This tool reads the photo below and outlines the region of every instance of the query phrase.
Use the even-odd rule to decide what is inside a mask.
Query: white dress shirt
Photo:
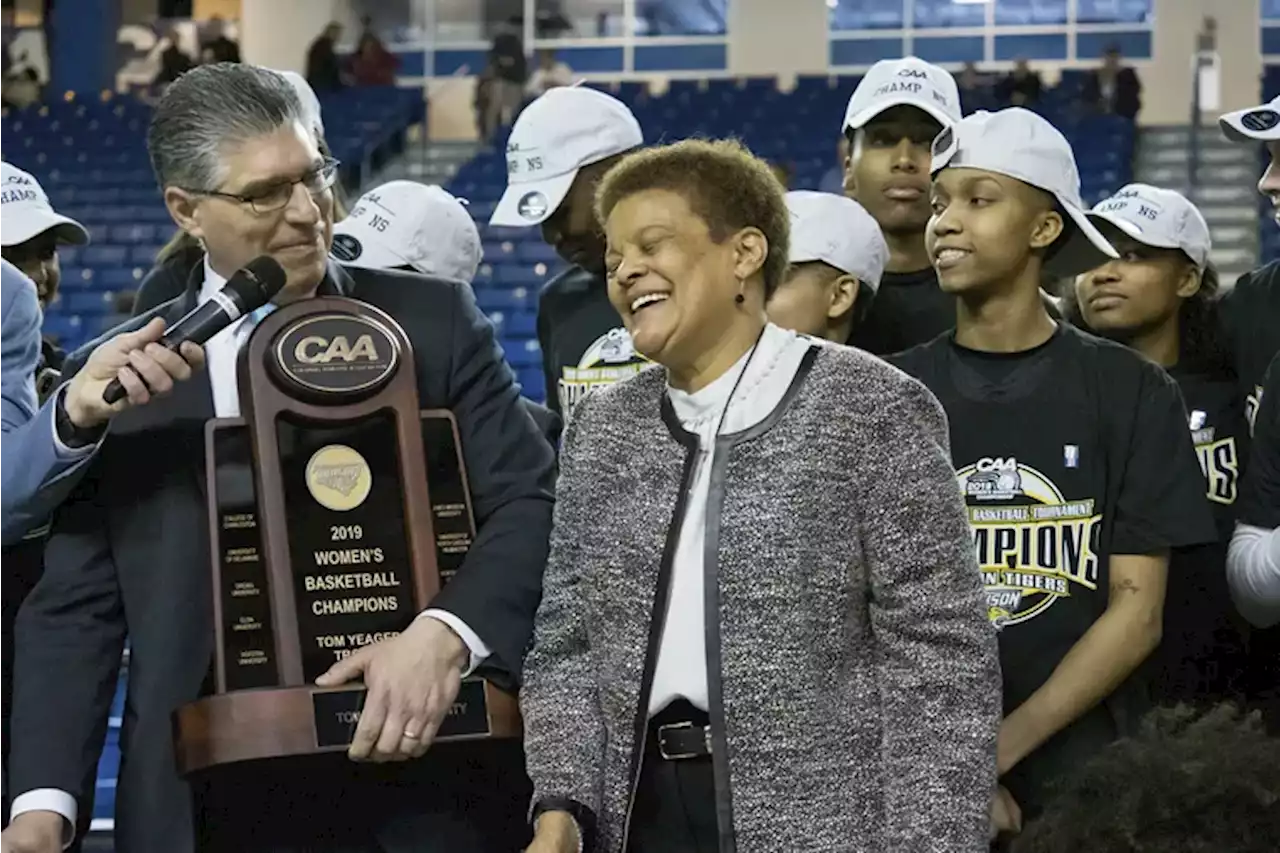
[[[667,610],[650,697],[649,714],[654,715],[680,697],[705,711],[709,709],[704,600],[704,550],[708,502],[716,431],[723,415],[722,435],[743,431],[762,421],[781,403],[814,339],[768,324],[753,354],[744,355],[730,370],[697,392],[689,393],[668,387],[668,393],[675,413],[684,428],[698,437],[698,449],[691,476],[691,483],[673,561]],[[736,383],[738,387],[726,412],[726,402]]]
[[[205,344],[206,361],[216,416],[222,418],[240,417],[240,404],[236,374],[236,364],[239,350],[248,340],[258,322],[275,308],[269,305],[235,321]],[[73,840],[78,811],[76,800],[71,794],[57,789],[35,789],[15,797],[11,807],[11,819],[27,811],[51,811],[64,816],[64,850]],[[492,652],[479,636],[454,614],[430,607],[417,618],[429,617],[440,621],[456,633],[467,647],[470,655],[469,667],[464,671],[464,677],[471,674]],[[199,298],[201,305],[225,286],[227,280],[211,268],[205,259],[205,277]]]

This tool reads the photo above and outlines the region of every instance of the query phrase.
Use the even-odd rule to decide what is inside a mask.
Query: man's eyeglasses
[[[195,194],[225,199],[249,206],[256,214],[266,214],[280,211],[288,205],[294,194],[294,187],[300,183],[313,196],[319,196],[333,187],[337,178],[340,161],[328,157],[321,166],[292,181],[285,181],[257,190],[250,194],[240,194],[209,190],[187,190]]]

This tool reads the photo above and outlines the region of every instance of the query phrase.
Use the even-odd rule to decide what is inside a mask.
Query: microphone
[[[201,345],[235,321],[265,305],[282,289],[287,277],[285,270],[274,258],[264,255],[255,259],[231,276],[222,290],[183,317],[161,337],[158,343],[171,351],[178,351],[181,344],[188,341]],[[103,396],[105,403],[113,404],[124,398],[127,393],[118,377],[108,385]]]

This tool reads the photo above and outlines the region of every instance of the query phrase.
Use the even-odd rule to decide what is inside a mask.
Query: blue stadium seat
[[[546,263],[550,264],[559,262],[559,258],[554,248],[540,241],[526,241],[517,246],[516,257],[519,262],[531,265],[539,263]]]
[[[505,287],[499,287],[480,290],[476,291],[477,302],[481,310],[487,312],[495,311],[526,310],[536,310],[537,293],[524,287],[514,287],[509,289]]]

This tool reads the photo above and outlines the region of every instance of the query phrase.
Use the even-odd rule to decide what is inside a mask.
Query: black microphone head
[[[235,273],[228,281],[226,287],[243,307],[244,314],[253,311],[270,301],[282,288],[286,281],[287,275],[280,263],[270,256],[264,255],[253,260]]]

